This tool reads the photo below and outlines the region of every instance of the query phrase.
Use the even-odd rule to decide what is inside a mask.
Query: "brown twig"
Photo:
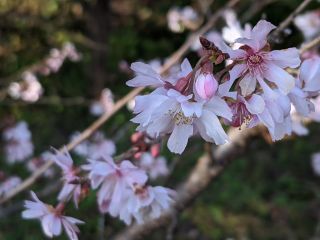
[[[304,0],[290,15],[279,24],[278,28],[271,33],[269,37],[270,41],[275,42],[279,42],[280,38],[279,39],[281,33],[285,30],[298,14],[305,9],[308,4],[311,3],[312,0]]]
[[[226,6],[215,13],[201,29],[191,35],[181,47],[173,54],[170,57],[166,62],[161,69],[161,74],[165,73],[168,70],[177,62],[181,59],[181,58],[189,49],[197,38],[207,32],[223,14],[226,9],[232,7],[241,0],[230,0]],[[75,139],[67,144],[66,147],[69,151],[89,137],[117,112],[144,89],[143,87],[139,87],[132,90],[125,96],[116,102],[112,110],[104,114],[90,126],[86,129]],[[0,199],[0,204],[2,204],[15,196],[29,187],[49,168],[53,165],[54,161],[49,161],[35,172],[21,183],[18,187],[14,189],[5,196]]]
[[[318,45],[320,45],[320,35],[318,36],[309,42],[305,44],[302,45],[300,49],[300,54],[301,54],[317,46]]]

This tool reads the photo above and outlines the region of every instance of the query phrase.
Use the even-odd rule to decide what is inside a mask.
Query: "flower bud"
[[[218,83],[216,79],[214,78],[213,74],[209,73],[201,73],[198,77],[196,81],[195,88],[199,96],[204,99],[207,100],[213,97],[216,92],[218,88]]]

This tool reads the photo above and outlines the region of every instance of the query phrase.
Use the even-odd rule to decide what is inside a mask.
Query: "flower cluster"
[[[12,82],[9,86],[7,90],[9,95],[14,99],[20,99],[26,102],[37,102],[42,95],[44,91],[40,82],[37,77],[38,74],[43,75],[47,75],[58,72],[61,67],[66,59],[68,59],[75,62],[81,60],[81,55],[77,51],[75,47],[72,43],[65,43],[61,50],[55,48],[51,50],[48,57],[38,64],[33,66],[22,74],[21,77],[22,81],[16,82]]]
[[[89,164],[82,166],[84,170],[89,171],[89,178],[93,189],[99,188],[97,195],[97,197],[99,208],[102,213],[108,213],[114,217],[118,217],[127,224],[131,224],[134,219],[137,223],[141,223],[149,219],[159,217],[162,211],[168,209],[173,202],[172,198],[175,193],[171,190],[160,186],[154,187],[146,185],[146,183],[148,178],[145,172],[133,165],[130,161],[126,160],[121,161],[121,163],[116,164],[110,156],[104,156],[97,160],[89,160]]]
[[[134,113],[138,115],[131,120],[139,125],[137,130],[145,132],[152,138],[157,138],[162,135],[169,134],[168,147],[170,151],[181,154],[184,150],[190,137],[198,133],[204,140],[218,144],[224,144],[229,140],[218,117],[223,118],[225,123],[234,127],[240,127],[245,124],[249,128],[261,123],[267,127],[273,140],[279,140],[292,133],[291,105],[292,103],[300,114],[309,115],[314,109],[310,98],[320,90],[319,74],[316,74],[318,65],[312,60],[303,61],[300,74],[296,79],[286,71],[286,68],[297,68],[301,63],[298,50],[294,47],[282,50],[271,50],[267,38],[269,33],[276,27],[265,20],[260,20],[254,28],[246,27],[245,37],[237,38],[231,48],[220,39],[216,39],[214,43],[204,38],[200,39],[203,49],[203,54],[196,67],[192,68],[187,59],[182,62],[180,73],[172,77],[164,79],[148,65],[140,62],[132,63],[131,68],[137,74],[134,78],[128,81],[127,85],[134,87],[151,86],[156,88],[152,93],[136,97]],[[218,73],[213,73],[214,65],[224,62],[225,58],[231,63]]]
[[[320,57],[314,55],[301,62],[299,51],[295,48],[272,50],[267,37],[276,26],[262,19],[253,27],[247,24],[243,29],[233,12],[226,12],[225,18],[228,26],[222,30],[222,35],[212,32],[200,39],[199,51],[200,58],[194,67],[185,58],[178,68],[174,67],[165,77],[159,74],[159,60],[148,64],[140,62],[132,63],[131,68],[136,74],[126,85],[133,87],[151,87],[151,93],[135,97],[133,113],[137,115],[131,121],[138,124],[137,131],[131,137],[132,146],[127,152],[115,157],[116,145],[99,132],[76,146],[74,152],[89,161],[85,164],[77,167],[66,147],[63,151],[55,150],[55,154],[47,153],[40,158],[31,160],[27,166],[32,170],[43,164],[48,159],[53,159],[62,171],[63,186],[57,198],[59,202],[56,207],[44,203],[32,192],[33,201],[25,201],[26,210],[22,214],[23,218],[40,220],[45,234],[49,237],[60,235],[63,227],[70,240],[77,240],[79,230],[76,224],[83,224],[80,220],[64,215],[66,204],[72,199],[76,207],[87,196],[90,187],[97,192],[97,202],[100,212],[118,218],[129,225],[134,222],[139,224],[158,217],[174,204],[175,191],[161,186],[151,186],[147,180],[170,174],[165,158],[160,156],[160,139],[168,136],[167,147],[172,153],[182,154],[187,146],[189,138],[198,134],[205,141],[223,145],[228,142],[228,136],[225,131],[225,127],[250,128],[260,124],[266,126],[273,141],[282,139],[291,134],[305,135],[308,131],[304,125],[306,119],[320,121]],[[21,161],[32,154],[31,134],[28,130],[26,123],[22,122],[4,132],[4,138],[7,143],[6,149],[8,162]],[[66,45],[62,51],[54,49],[46,61],[47,72],[57,72],[65,59],[78,60],[79,56],[72,45]],[[112,92],[108,89],[103,89],[100,100],[91,105],[91,112],[96,116],[112,110],[114,106]],[[173,11],[170,16],[172,26],[175,31],[181,31],[181,24],[188,23],[188,18],[196,22],[197,16],[189,9]],[[19,183],[19,179],[14,178],[0,186],[0,196]],[[320,172],[320,154],[314,154],[312,162],[316,175]],[[218,72],[216,66],[223,63],[227,65]],[[39,92],[28,98],[20,96],[26,100],[35,99]],[[72,138],[76,138],[79,133],[75,133]]]
[[[183,32],[185,28],[190,29],[195,29],[201,22],[201,20],[198,14],[192,7],[188,6],[184,7],[185,8],[174,7],[169,10],[167,14],[167,20],[169,29],[173,32]]]
[[[43,89],[36,76],[31,72],[25,72],[22,76],[22,81],[20,82],[15,82],[11,83],[8,89],[8,93],[12,98],[16,99],[20,99],[27,102],[35,102],[39,99],[43,92]]]
[[[7,161],[11,164],[16,162],[20,162],[24,160],[33,154],[33,147],[34,149],[31,139],[31,133],[28,128],[28,126],[26,122],[20,121],[22,122],[19,122],[15,125],[9,128],[5,129],[3,133],[3,137],[5,142],[5,152]]]
[[[35,218],[40,220],[45,234],[50,237],[61,235],[61,226],[64,226],[66,232],[71,240],[76,239],[79,231],[75,224],[83,222],[73,218],[64,216],[63,213],[67,203],[72,198],[77,209],[80,201],[87,196],[90,184],[93,189],[99,189],[97,193],[97,199],[99,210],[103,213],[108,213],[112,216],[123,220],[126,224],[130,224],[134,221],[140,223],[150,219],[159,217],[161,213],[169,208],[174,202],[173,198],[175,194],[173,190],[159,186],[154,187],[147,184],[148,176],[144,170],[137,167],[127,160],[123,160],[119,163],[115,163],[111,156],[115,150],[104,151],[104,155],[99,155],[92,154],[93,158],[89,159],[89,163],[78,167],[74,164],[73,160],[66,148],[62,151],[55,150],[55,154],[51,156],[57,165],[61,168],[63,176],[63,186],[58,196],[59,203],[56,208],[45,204],[38,199],[36,195],[32,192],[32,196],[35,202],[26,201],[25,207],[28,208],[22,214],[24,218]],[[166,174],[167,170],[164,164],[164,160],[160,158],[154,159],[145,159],[149,156],[140,155],[142,161],[141,164],[145,169],[154,167],[159,169],[157,170],[149,169],[151,178]],[[89,151],[90,154],[96,151]]]
[[[78,145],[74,148],[74,152],[80,156],[87,158],[89,158],[89,157],[93,159],[99,158],[106,155],[111,156],[116,153],[116,147],[113,141],[106,138],[102,132],[97,132],[88,140],[84,141]],[[71,136],[71,140],[75,139],[79,134],[78,131]]]
[[[44,61],[45,63],[39,70],[42,74],[47,75],[51,73],[55,73],[58,72],[61,67],[66,59],[68,59],[71,61],[76,62],[80,60],[81,60],[81,54],[77,52],[76,48],[75,47],[72,43],[65,43],[62,48],[61,50],[56,48],[55,48],[51,50],[48,58]]]

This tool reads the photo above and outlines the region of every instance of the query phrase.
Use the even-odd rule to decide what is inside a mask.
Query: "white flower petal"
[[[175,125],[173,131],[170,136],[167,144],[170,151],[174,153],[181,154],[184,150],[185,149],[188,142],[189,136],[190,138],[193,134],[193,127],[192,125],[182,124],[180,125]]]

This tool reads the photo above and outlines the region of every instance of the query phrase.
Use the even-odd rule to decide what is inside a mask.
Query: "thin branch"
[[[301,54],[311,49],[320,45],[320,34],[319,36],[315,38],[311,41],[305,44],[304,43],[300,49],[300,54]]]
[[[208,154],[203,155],[198,161],[188,178],[177,191],[177,197],[176,204],[170,209],[162,214],[159,218],[148,221],[141,225],[136,225],[127,228],[122,232],[115,236],[112,240],[129,240],[142,238],[157,229],[170,223],[171,217],[178,214],[183,210],[188,207],[193,200],[198,197],[200,193],[206,189],[213,180],[220,176],[220,175],[228,164],[229,163],[234,160],[242,154],[250,142],[252,138],[259,135],[261,131],[265,131],[264,127],[259,126],[251,129],[246,129],[241,131],[235,128],[230,129],[229,133],[230,141],[228,144],[221,145],[213,151],[214,163]]]
[[[297,15],[301,12],[306,8],[308,4],[310,4],[312,0],[304,0],[286,19],[281,22],[276,30],[272,32],[269,38],[271,41],[275,42],[279,42],[280,38],[279,37],[282,32],[287,28]]]
[[[207,32],[216,22],[223,14],[226,9],[234,6],[241,0],[230,0],[226,6],[215,13],[201,29],[191,35],[181,47],[173,54],[171,56],[161,69],[160,73],[163,74],[179,61],[183,55],[187,52],[197,38]],[[112,110],[104,114],[90,126],[86,129],[75,139],[67,144],[66,147],[69,151],[86,139],[88,138],[104,124],[108,120],[123,107],[132,99],[137,95],[145,88],[140,87],[134,89],[121,99],[116,102]],[[49,161],[21,183],[18,187],[14,189],[5,196],[0,199],[0,204],[4,203],[31,186],[45,171],[53,165],[54,161]],[[62,148],[59,149],[62,150]]]
[[[50,96],[48,97],[43,97],[38,100],[39,101],[33,102],[27,102],[19,100],[4,100],[0,102],[0,105],[5,106],[21,106],[40,105],[54,105],[73,106],[88,106],[94,101],[81,97],[77,97],[61,98],[57,96]]]

